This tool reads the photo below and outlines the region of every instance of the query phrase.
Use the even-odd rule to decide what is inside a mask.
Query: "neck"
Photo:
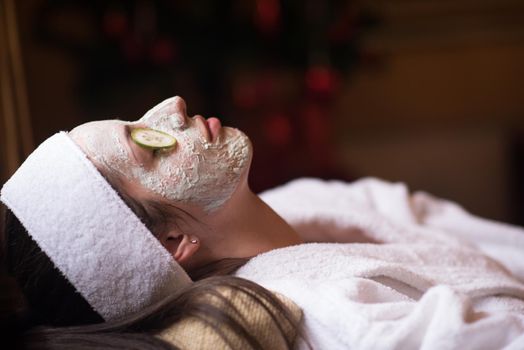
[[[251,257],[270,250],[297,244],[304,243],[296,231],[272,209],[247,187],[246,183],[245,188],[238,190],[223,211],[229,215],[223,215],[213,233],[215,239],[211,242],[216,249],[212,249],[213,259]]]

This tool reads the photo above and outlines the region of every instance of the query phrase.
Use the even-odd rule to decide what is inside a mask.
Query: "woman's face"
[[[186,106],[184,100],[177,96],[164,101],[149,111],[139,121],[129,122],[113,120],[91,122],[79,126],[70,132],[71,137],[103,172],[107,171],[138,185],[168,201],[200,207],[207,213],[211,213],[218,209],[230,198],[241,181],[246,181],[252,154],[251,144],[247,136],[237,129],[222,126],[216,118],[205,119],[199,115],[189,118],[186,113]],[[131,139],[130,134],[133,128],[144,127],[162,131],[172,136],[178,141],[173,148],[166,150],[151,150],[138,145]]]

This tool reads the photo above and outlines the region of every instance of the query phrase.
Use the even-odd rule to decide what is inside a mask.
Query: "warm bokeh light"
[[[218,116],[224,124],[243,128],[253,139],[255,154],[251,184],[257,192],[303,175],[353,180],[364,175],[405,182],[414,190],[420,189],[457,201],[476,214],[500,220],[524,224],[523,153],[524,111],[522,82],[524,78],[524,2],[512,0],[452,1],[327,1],[235,0],[225,1],[117,0],[112,2],[29,0],[16,3],[22,57],[35,145],[53,133],[90,120],[112,118],[135,119],[160,100],[178,93],[188,101],[189,113]]]

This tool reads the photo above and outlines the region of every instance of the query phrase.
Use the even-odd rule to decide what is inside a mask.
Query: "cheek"
[[[197,162],[197,165],[192,169],[196,186],[188,190],[204,207],[207,212],[211,212],[221,207],[232,195],[239,184],[242,175],[249,165],[251,145],[246,137],[229,138],[230,141],[223,144],[219,147],[207,149],[202,152],[204,160]]]
[[[135,168],[134,175],[143,187],[171,201],[182,201],[195,202],[197,198],[195,193],[200,184],[200,163],[198,153],[193,152],[193,147],[185,145],[185,149],[180,149],[174,154],[160,158],[154,168],[150,170],[142,168]]]
[[[211,146],[194,139],[189,139],[184,136],[178,135],[180,143],[179,148],[174,154],[161,158],[153,171],[138,170],[137,176],[144,187],[168,200],[178,202],[184,202],[202,207],[206,212],[211,212],[219,207],[229,199],[238,185],[241,176],[249,160],[250,145],[246,138],[235,137],[219,146]]]

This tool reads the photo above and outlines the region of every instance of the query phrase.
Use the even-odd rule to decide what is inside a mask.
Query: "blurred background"
[[[257,192],[304,175],[351,181],[367,175],[407,183],[412,190],[422,190],[456,201],[478,216],[524,225],[524,2],[520,0],[200,0],[187,1],[175,0],[78,0],[0,0],[0,72],[2,93],[0,123],[0,176],[3,183],[35,145],[59,130],[66,130],[90,120],[117,118],[134,121],[159,101],[176,94],[185,98],[190,115],[218,116],[224,124],[239,127],[253,139],[255,154],[250,183]]]

